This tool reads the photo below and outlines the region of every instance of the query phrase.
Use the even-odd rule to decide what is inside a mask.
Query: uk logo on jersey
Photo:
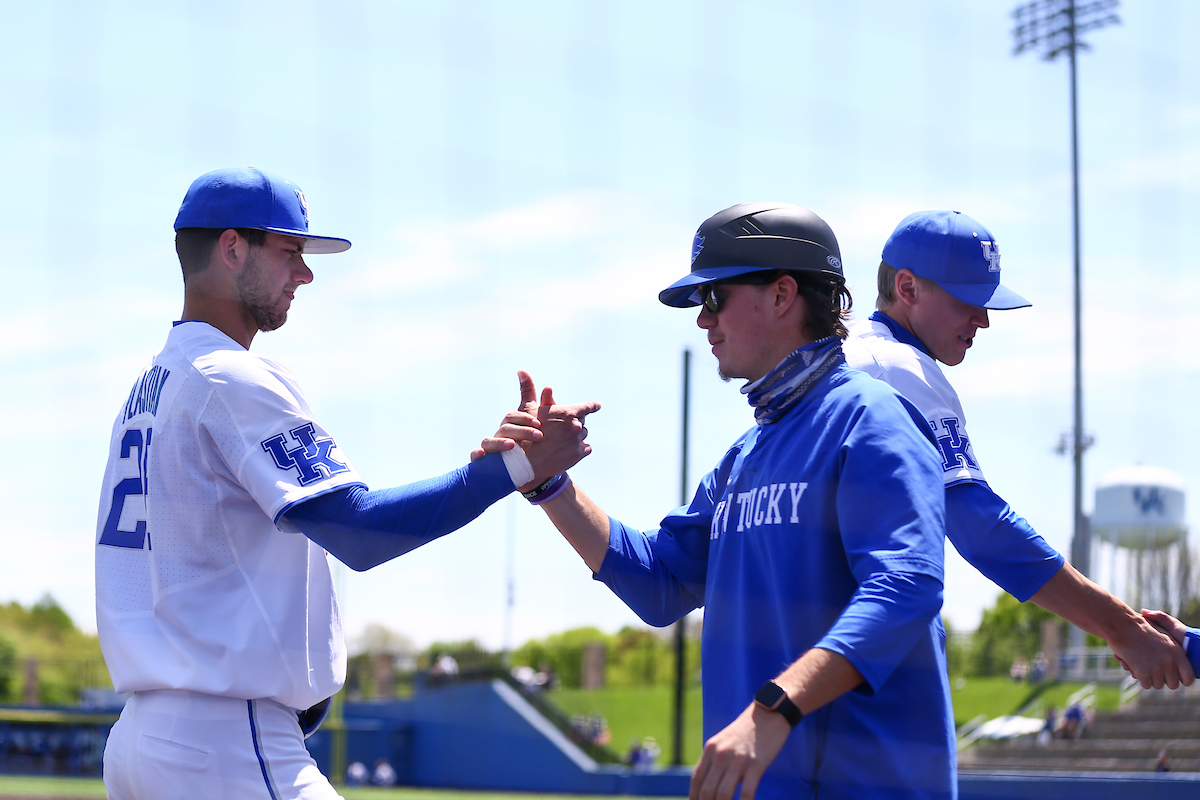
[[[956,417],[940,419],[940,427],[944,430],[940,430],[938,425],[931,424],[943,461],[943,470],[948,472],[963,469],[978,469],[978,464],[973,457],[968,436],[959,431],[959,421]]]
[[[260,443],[263,449],[270,454],[280,470],[298,469],[298,481],[301,486],[306,486],[323,479],[349,470],[347,465],[334,459],[331,454],[336,445],[332,437],[316,438],[314,428],[314,423],[310,423],[291,429],[288,433],[299,445],[291,449],[287,448],[285,434],[279,434]]]

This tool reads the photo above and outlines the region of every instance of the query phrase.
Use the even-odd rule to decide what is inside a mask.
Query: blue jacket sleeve
[[[703,603],[703,577],[696,583],[695,572],[703,573],[703,559],[687,558],[673,537],[662,529],[644,533],[610,518],[610,540],[609,551],[595,579],[603,582],[647,624],[658,627],[670,625]],[[692,572],[692,580],[682,580],[674,574],[663,559],[659,557],[657,550],[669,550],[668,559],[685,572]]]
[[[1200,629],[1188,627],[1183,644],[1186,653],[1195,673],[1200,676]]]
[[[486,508],[515,489],[500,454],[492,454],[450,473],[397,488],[371,491],[360,485],[348,487],[307,500],[289,509],[284,516],[287,522],[354,570],[363,571],[403,554],[459,528],[478,517]]]
[[[861,584],[845,610],[831,629],[815,646],[844,655],[867,681],[860,687],[864,694],[872,694],[892,672],[897,652],[906,652],[915,640],[928,630],[931,620],[940,610],[943,600],[942,582],[929,574],[892,572],[875,574]]]
[[[870,695],[885,682],[923,636],[930,635],[943,601],[945,521],[941,462],[923,418],[911,404],[898,396],[899,405],[879,399],[866,405],[842,447],[842,461],[837,498],[837,514],[846,561],[858,584],[841,615],[815,646],[841,654],[853,664],[867,682],[859,690]]]
[[[972,482],[957,485],[946,489],[946,534],[960,554],[983,574],[1021,602],[1025,602],[1044,586],[1063,565],[1065,559],[1037,533],[1024,518],[1012,511],[1009,505],[986,485]]]
[[[691,611],[704,605],[710,533],[715,499],[720,493],[741,446],[734,446],[717,469],[705,476],[690,505],[676,509],[667,515],[656,530],[642,532],[610,518],[610,548],[595,578],[604,583],[649,625],[661,627],[671,624]]]

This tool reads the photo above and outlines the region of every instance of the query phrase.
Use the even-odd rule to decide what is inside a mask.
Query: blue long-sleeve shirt
[[[1185,652],[1194,671],[1198,675],[1200,675],[1200,629],[1189,627],[1188,626],[1183,644]]]
[[[689,506],[672,511],[656,529],[644,533],[612,519],[609,550],[596,577],[606,583],[648,623],[664,626],[697,606],[704,606],[703,651],[704,736],[710,737],[732,722],[750,703],[757,689],[814,646],[841,654],[864,676],[865,684],[802,719],[759,784],[758,798],[822,797],[949,798],[955,793],[955,741],[940,619],[944,518],[940,461],[917,409],[884,385],[842,365],[829,374],[777,423],[758,427],[739,440],[703,481]]]
[[[946,535],[961,555],[979,571],[1021,602],[1027,601],[1057,573],[1064,563],[1064,557],[1046,542],[1023,517],[1018,514],[985,483],[967,482],[946,488]]]

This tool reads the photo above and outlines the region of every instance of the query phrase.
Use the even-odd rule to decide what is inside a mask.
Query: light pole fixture
[[[1044,60],[1054,60],[1061,54],[1067,54],[1069,65],[1071,139],[1073,251],[1074,365],[1073,429],[1069,442],[1062,443],[1073,455],[1073,530],[1070,558],[1072,564],[1086,576],[1091,574],[1091,540],[1088,520],[1083,513],[1083,454],[1094,441],[1083,429],[1081,321],[1081,263],[1076,52],[1091,48],[1079,38],[1081,34],[1121,22],[1116,12],[1119,0],[1094,0],[1078,3],[1073,0],[1038,0],[1021,4],[1014,9],[1013,16],[1016,21],[1014,55],[1033,49],[1040,50]],[[1072,628],[1070,644],[1074,653],[1073,672],[1079,677],[1084,667],[1083,649],[1086,640],[1082,629]]]
[[[1080,39],[1081,34],[1121,22],[1115,12],[1119,0],[1094,0],[1078,3],[1073,0],[1037,0],[1017,6],[1011,14],[1017,23],[1013,31],[1015,41],[1014,56],[1029,50],[1040,50],[1044,60],[1053,60],[1064,53],[1068,56],[1070,95],[1073,238],[1074,350],[1074,410],[1073,433],[1063,449],[1072,452],[1074,471],[1073,505],[1074,515],[1071,560],[1074,566],[1086,575],[1090,573],[1090,539],[1082,507],[1083,489],[1082,470],[1084,453],[1094,440],[1083,431],[1081,332],[1081,264],[1076,51],[1092,49]]]

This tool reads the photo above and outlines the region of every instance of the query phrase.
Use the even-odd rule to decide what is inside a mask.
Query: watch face
[[[766,708],[774,710],[780,703],[785,696],[784,690],[776,684],[769,681],[762,686],[756,694],[755,701]]]

